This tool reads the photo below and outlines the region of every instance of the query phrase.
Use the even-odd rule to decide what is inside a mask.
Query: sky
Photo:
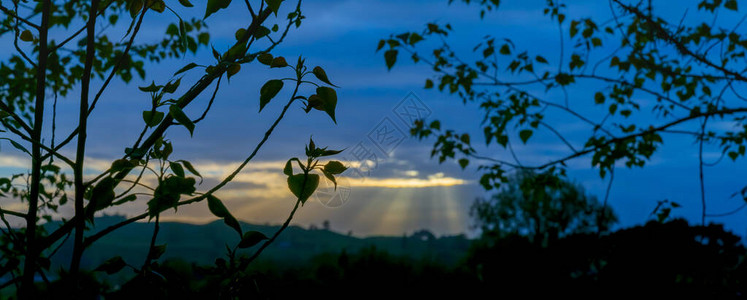
[[[489,196],[477,182],[481,173],[473,164],[463,171],[453,160],[440,164],[429,156],[433,139],[420,141],[408,135],[408,113],[439,120],[445,125],[481,138],[480,113],[475,104],[465,104],[456,96],[422,88],[425,78],[432,74],[427,66],[401,58],[393,70],[387,70],[381,52],[375,52],[378,40],[403,31],[420,31],[427,22],[451,23],[457,33],[448,39],[455,48],[469,55],[473,46],[486,34],[510,38],[520,48],[537,50],[550,59],[557,56],[558,30],[542,12],[545,1],[504,1],[500,9],[480,20],[478,7],[432,0],[321,0],[302,3],[305,19],[300,29],[293,29],[272,54],[285,56],[289,62],[303,55],[308,66],[323,66],[331,81],[338,86],[337,125],[321,112],[306,113],[294,105],[257,156],[236,179],[217,194],[239,220],[254,223],[282,224],[294,203],[281,169],[288,158],[303,155],[304,146],[312,136],[317,145],[346,150],[337,158],[364,171],[364,176],[346,173],[336,192],[324,182],[315,196],[300,209],[292,223],[306,227],[329,220],[332,230],[360,236],[408,234],[425,228],[439,235],[475,234],[468,211],[475,198]],[[210,114],[199,124],[191,137],[184,127],[174,127],[166,134],[176,149],[172,157],[191,161],[204,177],[199,189],[205,191],[225,177],[248,155],[283,107],[279,99],[290,94],[286,89],[259,114],[259,89],[267,79],[290,76],[290,72],[253,64],[222,84]],[[665,136],[665,144],[642,169],[617,168],[608,201],[619,217],[621,228],[652,220],[651,213],[658,201],[667,199],[683,205],[672,213],[699,223],[701,208],[698,175],[697,145],[691,137]],[[189,62],[211,62],[210,50],[157,65],[147,65],[148,77],[128,84],[116,82],[108,89],[90,120],[86,166],[89,176],[106,169],[134,141],[142,125],[141,111],[148,108],[150,98],[135,88],[169,76]],[[745,160],[724,161],[704,171],[709,214],[731,211],[743,204],[742,199],[730,196],[744,186]],[[235,28],[248,19],[242,1],[235,1],[227,9],[207,19],[213,47],[223,52],[233,39]],[[538,164],[567,153],[560,141],[547,134],[537,134],[527,145],[514,145],[521,162]],[[603,199],[610,177],[601,178],[585,156],[568,163],[568,178],[583,185],[588,193]],[[202,202],[165,213],[162,219],[198,223],[217,220]],[[8,174],[25,171],[30,162],[4,142],[0,149],[0,173]],[[568,17],[610,15],[606,1],[582,1],[569,4]],[[62,99],[58,105],[57,133],[70,131],[77,119],[75,99]],[[590,129],[576,121],[553,115],[547,117],[573,141],[581,142]],[[165,14],[146,17],[142,39],[159,39],[165,24],[175,21]],[[743,236],[747,231],[744,211],[723,218],[708,218]],[[145,212],[145,198],[124,208],[108,209],[104,213],[133,215]],[[572,105],[588,116],[597,116],[600,108],[590,105],[591,98],[578,96]],[[670,2],[655,8],[664,15],[679,19],[687,5],[674,5]],[[480,152],[495,158],[509,158],[505,152],[478,146]],[[374,142],[381,130],[394,132],[394,138],[386,144]],[[706,146],[705,158],[714,161],[721,155],[718,146]],[[198,78],[199,71],[185,74],[179,93]],[[198,115],[209,98],[203,94],[188,115]],[[204,8],[194,0],[196,7],[182,16],[201,16]],[[5,201],[2,208],[23,210],[23,204]],[[580,94],[594,92],[594,85],[581,84]],[[71,214],[71,207],[62,207],[61,215]],[[354,158],[367,153],[368,162]],[[74,154],[74,148],[67,147],[62,153]],[[729,129],[732,124],[725,122],[716,125]],[[641,122],[656,124],[657,120],[650,118]],[[736,16],[724,15],[727,22]],[[689,21],[699,21],[691,13]],[[292,4],[285,0],[284,10]],[[94,88],[102,83],[94,80]]]

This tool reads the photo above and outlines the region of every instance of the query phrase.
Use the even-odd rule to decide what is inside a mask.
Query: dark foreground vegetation
[[[467,296],[489,295],[515,297],[554,297],[565,295],[587,298],[601,298],[627,296],[703,297],[708,299],[743,298],[747,289],[746,251],[739,237],[724,230],[721,225],[691,226],[685,220],[676,219],[666,222],[652,221],[643,226],[623,229],[601,236],[588,233],[570,235],[542,245],[520,235],[494,236],[487,234],[476,240],[472,240],[459,259],[450,259],[448,254],[458,252],[459,238],[429,238],[421,233],[408,237],[367,239],[368,246],[312,254],[303,262],[286,263],[279,255],[259,261],[245,269],[240,269],[241,255],[216,259],[212,264],[196,263],[189,257],[161,259],[147,276],[137,275],[126,267],[121,268],[107,262],[87,273],[87,280],[76,287],[58,279],[49,284],[38,282],[45,298],[60,299],[71,294],[70,289],[83,289],[92,300],[103,295],[104,299],[286,299],[306,297],[319,297],[337,299],[356,297],[431,297],[439,299],[457,294]],[[324,230],[295,230],[317,236],[322,244],[345,236]],[[407,247],[420,250],[408,252],[401,249]]]

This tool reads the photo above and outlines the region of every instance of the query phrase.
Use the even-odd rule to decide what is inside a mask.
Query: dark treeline
[[[357,297],[429,297],[442,298],[456,293],[467,296],[487,295],[499,297],[554,297],[565,295],[587,298],[630,296],[703,297],[710,299],[741,298],[747,289],[746,251],[739,237],[724,230],[721,225],[691,226],[684,220],[677,219],[666,222],[652,221],[644,225],[615,231],[601,236],[589,233],[569,235],[544,245],[519,235],[497,236],[485,235],[474,241],[461,260],[449,263],[430,258],[419,259],[391,254],[382,248],[372,247],[350,252],[344,250],[316,255],[305,263],[291,266],[264,260],[245,269],[238,269],[221,257],[212,265],[201,265],[178,259],[168,259],[158,264],[147,277],[135,277],[121,285],[103,280],[102,272],[90,273],[89,281],[85,286],[93,297],[104,294],[106,299],[217,299],[298,299],[312,295],[334,299]],[[48,287],[47,295],[58,300],[68,287],[61,281]]]

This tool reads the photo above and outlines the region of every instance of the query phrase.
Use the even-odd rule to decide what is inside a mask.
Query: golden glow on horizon
[[[315,198],[309,202],[293,223],[300,222],[318,224],[325,218],[336,224],[345,224],[336,229],[345,231],[352,229],[358,235],[396,235],[424,228],[436,231],[451,232],[463,231],[466,218],[462,212],[457,193],[454,187],[469,184],[467,180],[449,177],[442,173],[427,175],[405,164],[393,164],[394,170],[388,170],[392,177],[367,177],[363,178],[345,177],[344,182],[352,189],[349,203],[335,211],[316,202]],[[294,202],[293,197],[287,186],[286,177],[281,170],[286,161],[260,161],[250,163],[228,184],[216,194],[239,220],[257,224],[277,224],[285,219]],[[193,161],[193,165],[203,176],[204,182],[197,187],[198,191],[206,191],[231,174],[241,164],[236,162]],[[168,209],[162,216],[162,221],[175,221],[196,224],[204,224],[218,219],[208,211],[206,204],[202,202],[178,208],[178,213]],[[109,208],[97,213],[97,217],[104,214],[123,214],[131,216],[147,211],[148,195],[140,195],[137,200],[127,205]],[[86,178],[90,179],[109,168],[112,162],[101,159],[86,158]],[[27,158],[4,155],[0,159],[0,167],[27,168],[31,161]],[[26,211],[26,205],[9,199],[0,199],[3,208],[18,211]],[[155,175],[146,171],[140,182],[154,188],[158,184]],[[56,216],[69,218],[72,214],[72,207],[67,205],[60,208]],[[134,192],[151,193],[143,188],[134,188]],[[127,179],[134,180],[137,175],[130,174]],[[124,191],[128,186],[122,185],[117,191]],[[64,173],[72,172],[69,168],[63,168]],[[353,167],[354,163],[342,162]],[[182,199],[191,198],[183,195]]]
[[[450,186],[463,185],[469,183],[465,180],[448,177],[442,177],[438,178],[430,177],[426,179],[418,178],[365,178],[361,179],[357,178],[350,178],[351,186],[354,187],[371,187],[394,188],[423,188],[445,186]]]

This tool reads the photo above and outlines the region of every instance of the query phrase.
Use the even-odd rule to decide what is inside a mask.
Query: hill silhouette
[[[463,235],[437,237],[425,230],[398,237],[388,236],[378,236],[361,238],[324,229],[307,229],[297,226],[290,226],[260,255],[260,260],[280,266],[290,266],[305,263],[314,256],[324,253],[357,252],[363,249],[374,247],[394,255],[436,261],[445,264],[454,264],[468,252],[470,241]],[[166,251],[160,260],[177,259],[201,265],[209,265],[214,263],[216,258],[225,258],[227,245],[235,245],[239,240],[238,234],[220,221],[220,220],[201,225],[175,222],[161,222],[156,245],[166,244]],[[92,269],[111,257],[119,255],[129,264],[139,266],[145,258],[153,230],[153,223],[131,223],[115,231],[99,240],[86,250],[82,264],[83,268]],[[72,242],[67,240],[52,258],[52,267],[59,266],[69,261],[72,254]],[[124,216],[103,216],[95,219],[93,233],[124,220]],[[246,231],[258,231],[268,236],[274,234],[281,226],[251,224],[242,222],[242,228]],[[256,246],[238,251],[251,256]],[[44,226],[51,230],[60,224],[52,222]]]

